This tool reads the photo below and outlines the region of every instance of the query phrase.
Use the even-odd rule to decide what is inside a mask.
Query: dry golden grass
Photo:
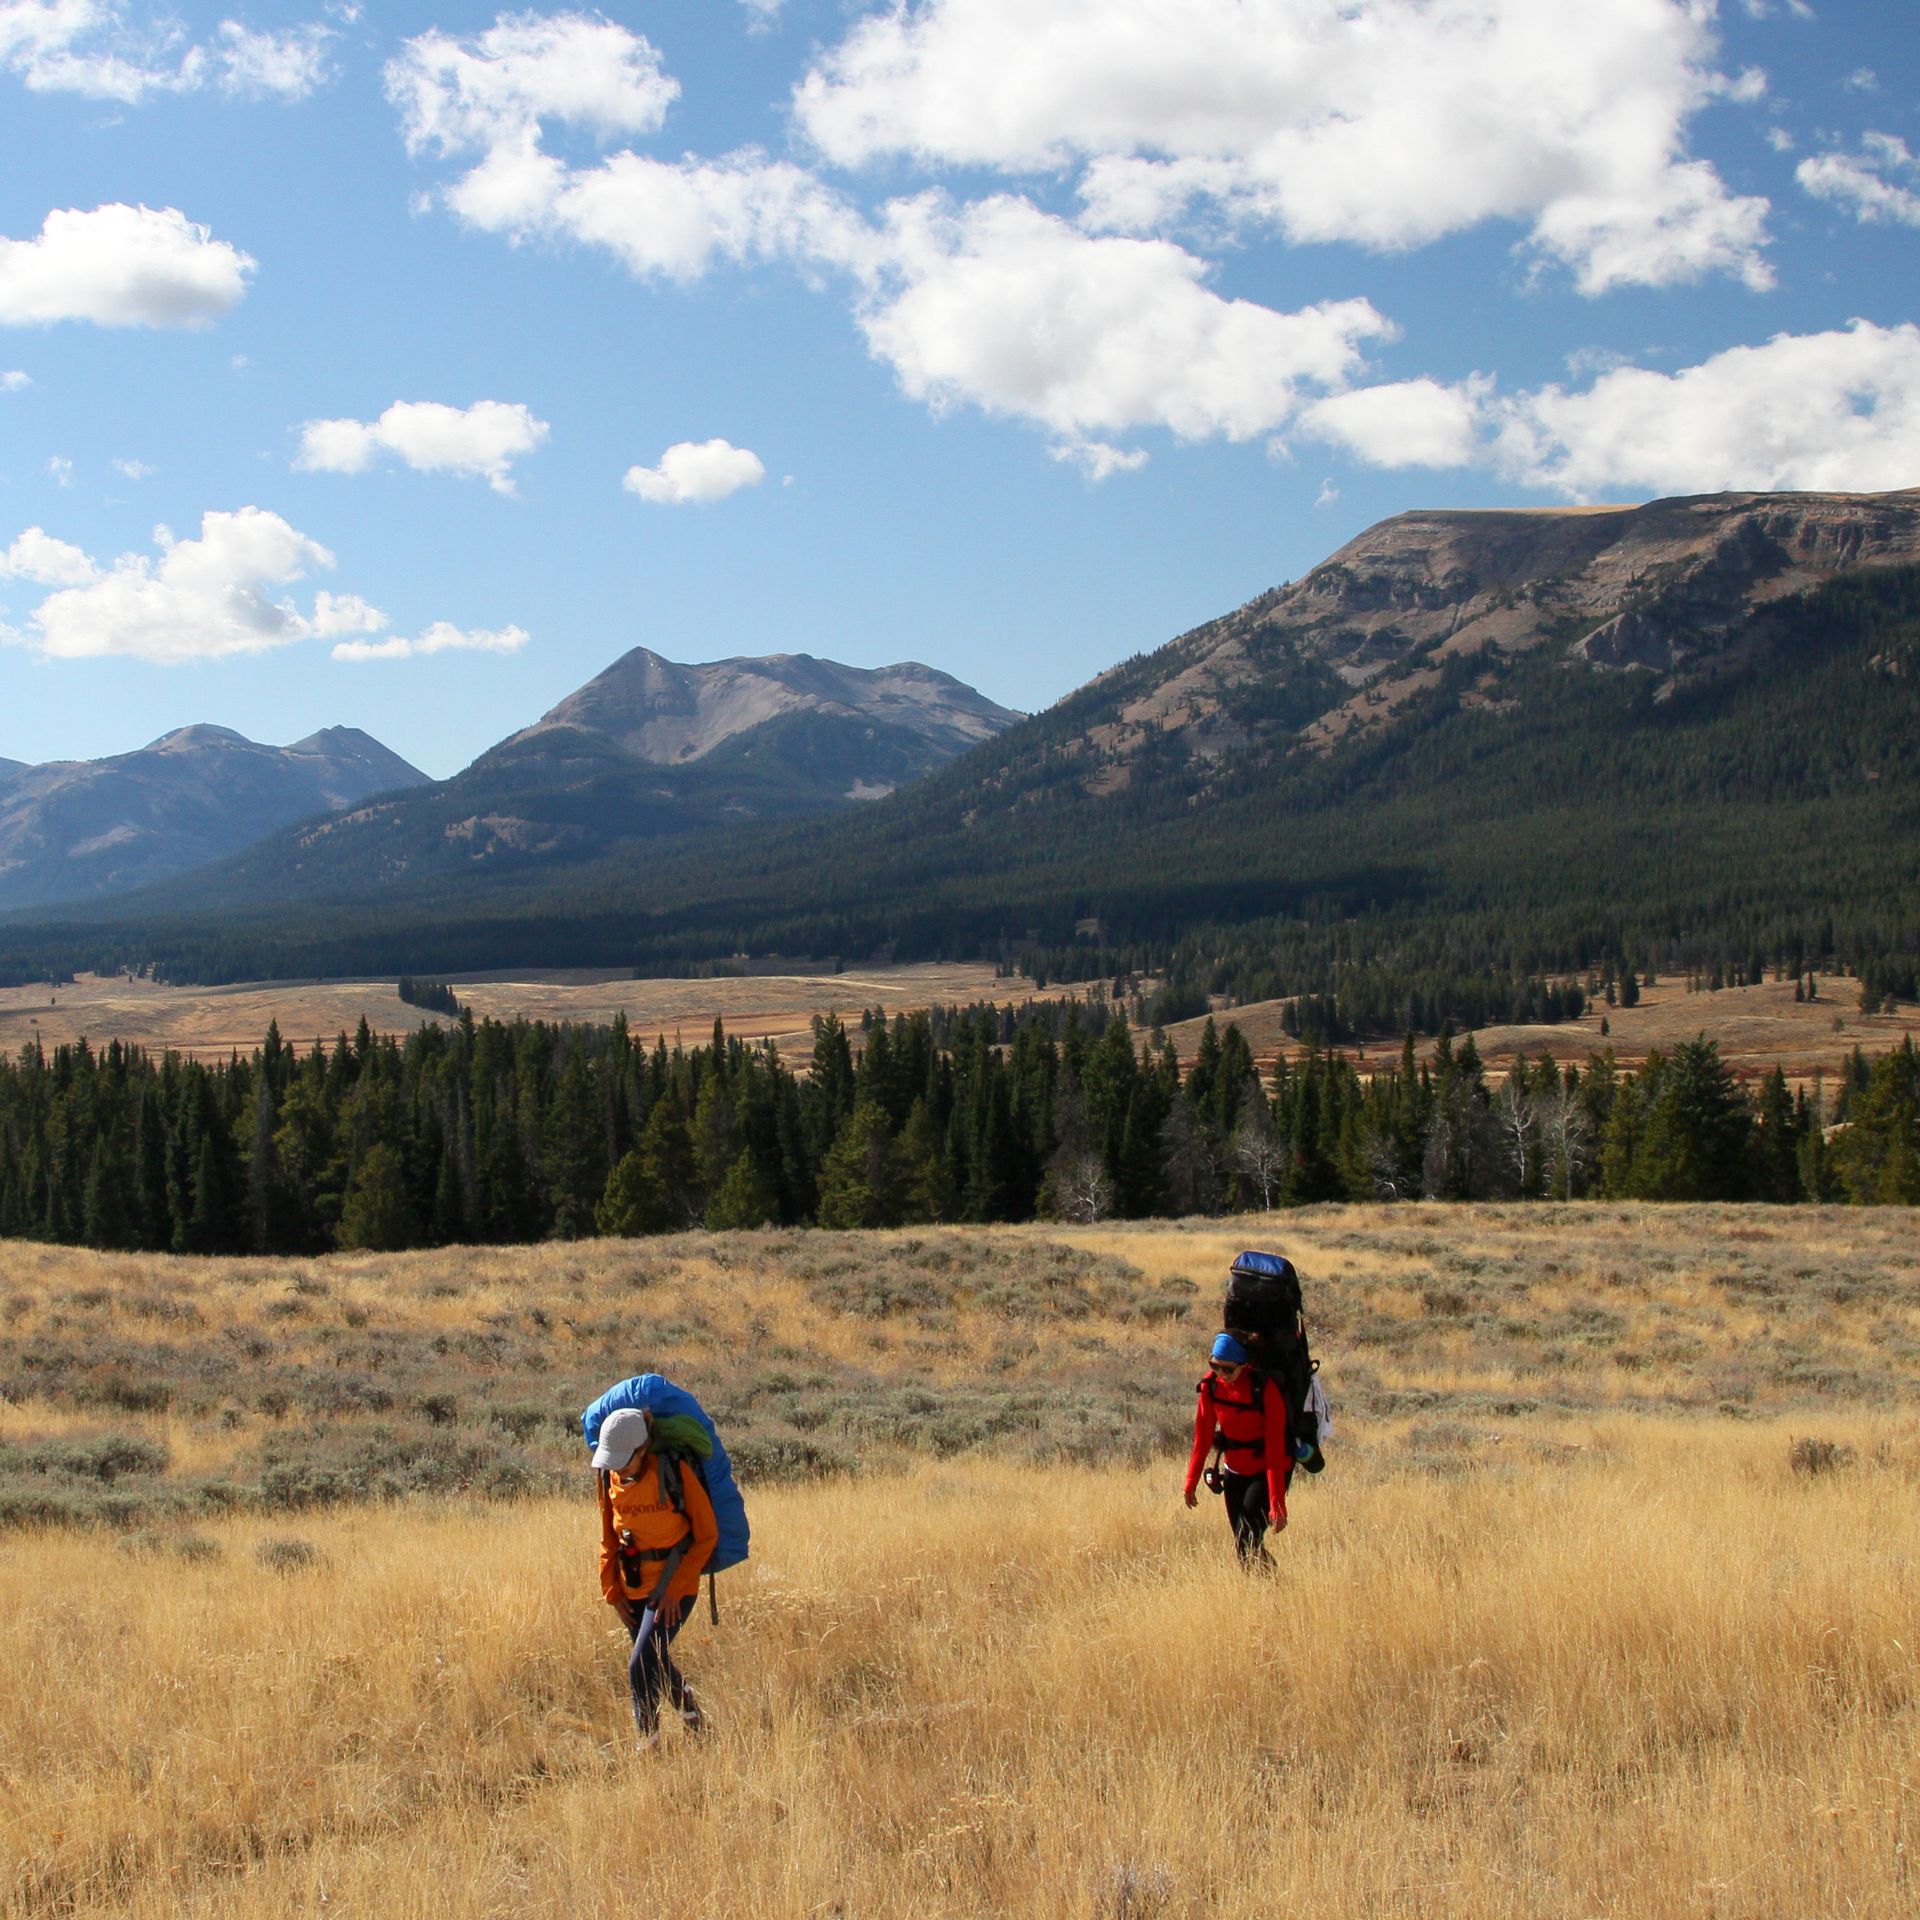
[[[591,1499],[359,1512],[299,1524],[317,1559],[279,1572],[256,1552],[272,1523],[224,1521],[208,1530],[217,1558],[121,1560],[84,1535],[15,1538],[0,1553],[8,1680],[0,1693],[0,1912],[12,1916],[565,1916],[630,1910],[669,1916],[1353,1916],[1898,1916],[1914,1912],[1920,1831],[1920,1437],[1910,1420],[1828,1422],[1857,1458],[1816,1478],[1788,1470],[1788,1427],[1613,1418],[1570,1426],[1536,1420],[1442,1478],[1417,1464],[1392,1425],[1349,1432],[1323,1480],[1298,1494],[1276,1581],[1238,1575],[1216,1513],[1180,1510],[1176,1466],[1037,1473],[982,1460],[758,1495],[752,1566],[728,1577],[720,1630],[699,1619],[680,1646],[716,1726],[710,1744],[632,1753],[617,1638],[594,1590]]]
[[[1024,977],[998,978],[990,965],[931,963],[826,974],[703,980],[645,979],[592,971],[536,972],[521,977],[453,975],[459,998],[478,1017],[607,1023],[623,1011],[637,1037],[704,1042],[716,1017],[745,1040],[772,1038],[786,1051],[811,1047],[811,1019],[828,1011],[854,1018],[870,1007],[905,1013],[937,1004],[1019,1000],[1035,991]],[[392,981],[249,983],[217,988],[163,986],[149,980],[83,975],[65,986],[0,989],[0,1048],[11,1053],[37,1036],[48,1047],[86,1037],[99,1046],[112,1039],[211,1059],[256,1049],[273,1019],[287,1041],[303,1046],[353,1031],[363,1017],[376,1034],[402,1034],[446,1019],[401,1002]],[[1058,988],[1052,997],[1068,997],[1075,989]]]
[[[1870,1056],[1894,1049],[1910,1036],[1920,1043],[1920,1006],[1905,1003],[1884,1014],[1861,1015],[1859,981],[1839,976],[1823,976],[1814,1002],[1795,1002],[1793,981],[1689,994],[1681,981],[1664,981],[1646,990],[1636,1008],[1595,1006],[1581,1020],[1548,1025],[1501,1025],[1475,1030],[1473,1039],[1484,1061],[1500,1074],[1518,1058],[1549,1054],[1558,1061],[1583,1064],[1589,1056],[1611,1046],[1622,1067],[1638,1067],[1653,1048],[1667,1050],[1703,1034],[1717,1042],[1723,1055],[1742,1076],[1761,1076],[1778,1064],[1796,1085],[1836,1074],[1856,1046]],[[1237,1023],[1259,1062],[1297,1053],[1300,1044],[1281,1025],[1287,1000],[1255,1003],[1215,1015],[1216,1024]],[[1397,1064],[1401,1050],[1398,1036],[1350,1048],[1363,1072]],[[1192,1061],[1205,1025],[1205,1017],[1177,1023],[1167,1030],[1183,1060]],[[1433,1042],[1422,1043],[1422,1057],[1431,1058]],[[1610,1032],[1599,1032],[1604,1017]]]
[[[1306,1273],[1314,1336],[1338,1407],[1362,1425],[1409,1419],[1436,1462],[1530,1421],[1662,1416],[1817,1419],[1832,1404],[1888,1411],[1913,1401],[1920,1376],[1920,1214],[1900,1209],[1415,1204],[1176,1223],[708,1235],[298,1260],[174,1260],[13,1243],[0,1249],[0,1520],[88,1516],[117,1525],[461,1489],[470,1497],[552,1491],[578,1472],[578,1410],[609,1381],[652,1366],[695,1383],[762,1480],[984,1452],[1036,1462],[1105,1462],[1177,1443],[1228,1263],[1244,1244],[1278,1246]],[[116,1436],[140,1440],[153,1454],[103,1485],[93,1448]]]

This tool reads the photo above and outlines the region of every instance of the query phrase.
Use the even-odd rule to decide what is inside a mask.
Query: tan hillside
[[[988,964],[935,964],[709,980],[635,979],[624,973],[532,971],[516,976],[453,976],[458,998],[479,1018],[606,1022],[622,1011],[638,1036],[705,1040],[716,1017],[745,1040],[773,1039],[788,1053],[811,1048],[811,1019],[828,1011],[856,1021],[865,1008],[907,1013],[932,1005],[1024,998],[1035,990],[1023,977],[1000,977]],[[0,1046],[13,1053],[37,1035],[47,1047],[86,1037],[97,1046],[115,1038],[131,1044],[221,1058],[234,1049],[247,1054],[260,1044],[270,1021],[277,1021],[284,1039],[303,1046],[353,1031],[364,1016],[373,1032],[400,1034],[447,1019],[400,1001],[392,981],[263,982],[223,987],[168,987],[149,980],[82,975],[66,985],[0,989]]]

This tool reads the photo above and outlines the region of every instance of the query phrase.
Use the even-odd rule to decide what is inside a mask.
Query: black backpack
[[[1284,1256],[1248,1250],[1237,1257],[1230,1270],[1223,1315],[1224,1327],[1245,1345],[1254,1368],[1274,1380],[1285,1402],[1289,1438],[1302,1469],[1316,1474],[1325,1466],[1317,1420],[1307,1406],[1317,1364],[1311,1356],[1304,1320],[1301,1288],[1297,1271]]]

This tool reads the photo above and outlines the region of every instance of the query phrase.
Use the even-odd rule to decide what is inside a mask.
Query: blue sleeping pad
[[[744,1505],[727,1453],[711,1419],[692,1394],[658,1373],[646,1373],[629,1378],[606,1391],[583,1411],[582,1426],[588,1449],[597,1446],[601,1425],[610,1414],[623,1409],[641,1409],[660,1418],[687,1414],[697,1419],[713,1440],[712,1457],[698,1465],[715,1514],[719,1539],[707,1570],[715,1573],[743,1562],[749,1554],[749,1526]]]

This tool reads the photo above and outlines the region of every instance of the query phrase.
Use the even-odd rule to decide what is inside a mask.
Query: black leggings
[[[1239,1557],[1243,1564],[1253,1565],[1265,1558],[1263,1541],[1271,1521],[1266,1474],[1245,1475],[1222,1469],[1223,1501]]]
[[[670,1620],[640,1615],[629,1629],[633,1636],[628,1672],[635,1722],[643,1736],[657,1729],[660,1701],[669,1697],[676,1708],[684,1712],[693,1709],[693,1696],[671,1655],[671,1643],[694,1608],[690,1601],[670,1603]]]

